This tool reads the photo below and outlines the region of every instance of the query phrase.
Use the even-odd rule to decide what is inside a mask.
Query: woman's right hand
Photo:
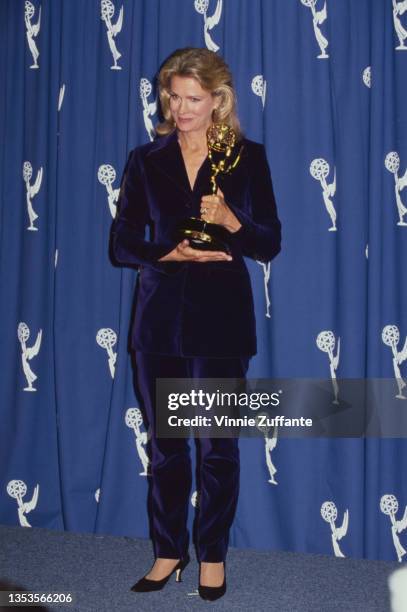
[[[232,257],[221,251],[207,251],[195,249],[189,246],[189,241],[186,239],[181,242],[171,251],[160,259],[158,261],[162,262],[167,261],[193,261],[197,262],[220,261],[231,261]]]

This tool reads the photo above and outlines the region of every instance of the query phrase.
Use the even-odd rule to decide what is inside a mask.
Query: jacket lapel
[[[156,141],[157,147],[151,149],[147,156],[148,160],[154,166],[155,170],[169,178],[175,185],[189,196],[191,195],[191,191],[187,174],[178,141],[176,132],[175,131],[169,135],[160,138]]]
[[[175,131],[168,135],[161,137],[154,142],[154,146],[147,155],[148,162],[154,166],[154,170],[163,175],[173,182],[188,198],[200,199],[203,195],[208,195],[212,193],[210,180],[211,174],[211,165],[209,159],[206,158],[197,174],[193,192],[191,189],[180,147],[178,143],[177,133]],[[247,180],[246,157],[246,150],[243,148],[241,159],[236,169],[229,175],[224,176],[219,175],[217,179],[217,183],[225,194],[234,197],[238,194],[244,192],[244,186]]]

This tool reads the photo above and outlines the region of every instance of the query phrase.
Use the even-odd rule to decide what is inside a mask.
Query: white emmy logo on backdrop
[[[407,506],[406,506],[403,517],[401,520],[396,521],[395,516],[398,511],[399,506],[397,498],[391,494],[386,494],[381,497],[380,504],[380,508],[382,512],[390,517],[393,542],[397,553],[398,561],[401,562],[403,557],[407,552],[401,544],[398,534],[407,529]]]
[[[98,488],[95,492],[95,499],[98,504],[100,500],[100,488]]]
[[[336,222],[337,214],[333,202],[330,198],[334,196],[336,192],[336,167],[334,170],[334,177],[333,182],[328,184],[326,180],[330,172],[330,167],[327,161],[322,158],[315,158],[310,165],[310,173],[312,177],[320,182],[323,192],[323,198],[326,209],[331,219],[332,225],[327,231],[337,231]]]
[[[263,79],[263,75],[256,75],[252,80],[251,84],[251,88],[253,93],[261,98],[263,109],[265,105],[266,92],[267,82]]]
[[[324,59],[329,57],[325,50],[328,46],[328,41],[323,35],[319,26],[324,23],[327,18],[327,6],[325,1],[323,9],[316,11],[316,0],[301,0],[301,3],[305,6],[310,8],[312,13],[313,21],[313,26],[316,39],[320,48],[320,55],[316,56],[320,59]]]
[[[141,411],[139,408],[128,408],[125,414],[125,424],[134,431],[136,447],[139,457],[143,467],[143,471],[138,474],[144,476],[149,475],[149,471],[150,461],[146,452],[145,447],[147,444],[149,437],[148,433],[140,430],[143,423],[143,419]]]
[[[109,358],[108,362],[110,371],[111,377],[114,378],[115,372],[115,365],[117,354],[113,352],[112,347],[116,344],[117,340],[117,335],[112,329],[108,328],[101,328],[97,333],[96,340],[97,344],[101,347],[107,350]]]
[[[367,260],[369,256],[369,246],[367,243],[365,250],[365,256]]]
[[[398,3],[397,0],[393,0],[393,17],[394,27],[399,40],[399,45],[394,49],[399,50],[407,50],[407,47],[404,42],[407,38],[407,30],[403,26],[400,19],[399,20],[399,15],[403,15],[407,10],[407,0],[404,0]]]
[[[365,87],[371,88],[371,66],[369,66],[365,68],[362,75],[363,83],[367,86]]]
[[[117,49],[114,38],[121,32],[123,21],[123,4],[121,8],[118,19],[115,25],[110,22],[115,12],[115,7],[111,0],[101,0],[101,19],[105,22],[107,29],[107,35],[110,49],[114,60],[114,65],[110,67],[113,70],[121,70],[122,68],[117,64],[117,60],[123,55]]]
[[[30,335],[30,331],[28,327],[24,322],[19,322],[17,333],[21,346],[22,353],[21,355],[23,370],[26,377],[28,386],[22,390],[32,392],[37,390],[31,384],[38,378],[31,369],[28,361],[37,355],[40,349],[42,337],[42,329],[39,330],[35,343],[32,347],[26,347],[26,343]]]
[[[37,24],[31,24],[31,20],[33,17],[35,12],[35,8],[32,3],[27,0],[25,2],[25,18],[26,34],[29,48],[33,57],[33,64],[29,67],[32,69],[38,69],[39,67],[37,60],[39,56],[39,52],[34,40],[37,36],[40,30],[41,16],[41,5],[39,8],[39,15],[38,19]]]
[[[200,494],[198,491],[194,491],[192,495],[191,496],[191,503],[194,508],[199,507],[200,503]]]
[[[275,477],[277,470],[272,461],[271,452],[276,448],[277,444],[278,428],[276,427],[273,428],[273,434],[270,438],[268,434],[269,433],[270,427],[266,425],[261,425],[257,422],[256,426],[264,435],[265,450],[266,462],[269,472],[270,477],[268,481],[269,483],[277,485],[278,484]],[[268,417],[267,413],[259,413],[256,420],[258,420],[260,416],[264,416]]]
[[[54,266],[55,268],[57,267],[58,257],[58,249],[56,249],[55,252],[54,262]]]
[[[105,186],[107,191],[108,197],[108,203],[110,212],[112,217],[115,218],[117,209],[117,202],[119,198],[120,191],[120,187],[113,189],[112,185],[116,178],[116,172],[113,166],[109,164],[104,164],[99,167],[98,172],[98,179],[101,184]]]
[[[156,113],[157,109],[157,102],[156,100],[150,103],[148,102],[147,97],[151,94],[152,90],[152,86],[149,80],[144,77],[140,79],[140,85],[139,89],[140,93],[140,97],[142,101],[143,107],[143,116],[145,128],[148,134],[150,141],[153,141],[155,133],[154,126],[152,122],[151,117]]]
[[[395,150],[387,154],[385,160],[385,166],[388,171],[394,174],[395,184],[395,190],[396,202],[399,216],[399,220],[397,225],[402,226],[406,226],[407,222],[403,218],[407,211],[407,207],[403,203],[401,199],[400,193],[407,185],[407,168],[402,178],[398,178],[398,172],[400,165],[400,159],[398,154]]]
[[[270,305],[271,303],[269,295],[268,284],[270,278],[271,268],[271,262],[266,263],[256,260],[257,263],[262,266],[264,275],[264,284],[266,303],[266,317],[270,318]]]
[[[349,519],[349,514],[348,509],[345,511],[343,521],[341,527],[336,527],[335,524],[338,514],[336,506],[333,501],[327,501],[322,504],[320,511],[323,519],[330,524],[332,535],[331,535],[334,553],[336,557],[345,557],[345,556],[340,549],[338,542],[340,540],[347,534]]]
[[[338,393],[339,389],[336,377],[336,371],[339,365],[340,345],[340,337],[338,337],[337,350],[336,356],[333,355],[336,339],[332,331],[328,330],[324,330],[319,333],[316,340],[317,347],[323,352],[328,354],[330,365],[330,371],[334,394],[333,404],[339,404],[338,397]]]
[[[28,502],[24,502],[22,498],[27,494],[27,485],[21,480],[10,480],[7,486],[7,492],[9,496],[17,500],[18,508],[18,514],[20,526],[25,527],[31,527],[25,515],[35,509],[37,505],[39,490],[39,484],[37,484],[34,490],[32,499]]]
[[[23,165],[23,178],[25,182],[26,186],[26,194],[27,210],[30,222],[30,225],[26,228],[31,231],[38,231],[38,228],[33,225],[34,221],[39,217],[35,212],[32,206],[31,201],[39,191],[41,186],[43,173],[43,169],[41,166],[37,174],[37,176],[34,185],[30,186],[30,180],[32,177],[33,172],[31,163],[29,161],[25,161]]]
[[[388,583],[390,591],[391,607],[391,612],[406,612],[407,608],[407,567],[404,567],[397,570],[390,575],[388,579]]]
[[[65,90],[65,84],[61,84],[63,85],[60,87],[58,103],[58,113],[61,109],[64,98]]]
[[[402,377],[399,366],[407,359],[407,337],[406,337],[402,351],[397,351],[397,346],[400,340],[400,335],[398,327],[395,325],[386,325],[382,331],[382,340],[384,344],[392,349],[394,374],[398,388],[398,393],[395,397],[398,399],[407,399],[403,392],[404,387],[406,387],[406,383]]]
[[[221,17],[222,9],[222,0],[217,0],[217,4],[216,9],[212,17],[207,17],[207,13],[209,6],[209,0],[194,0],[194,6],[196,11],[204,16],[204,36],[206,47],[210,50],[216,52],[219,50],[219,46],[215,44],[210,35],[208,31],[213,29],[219,22]]]

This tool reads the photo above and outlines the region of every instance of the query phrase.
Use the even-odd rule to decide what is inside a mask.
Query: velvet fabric
[[[162,355],[214,357],[224,358],[254,355],[257,351],[254,309],[250,278],[243,256],[264,262],[270,261],[280,251],[281,227],[277,213],[270,173],[263,145],[244,139],[240,162],[231,174],[218,177],[218,182],[227,203],[243,226],[231,235],[233,260],[221,262],[158,262],[160,258],[175,247],[174,231],[180,221],[190,216],[199,217],[201,197],[210,193],[210,161],[206,159],[198,172],[195,183],[191,190],[176,131],[169,135],[135,149],[130,153],[123,176],[117,212],[111,231],[113,256],[119,264],[140,267],[137,305],[131,335],[131,347],[135,350]],[[150,236],[146,238],[146,227],[150,227]]]
[[[130,153],[123,176],[117,210],[111,233],[113,256],[119,264],[140,267],[137,302],[131,337],[133,364],[147,420],[151,428],[151,467],[150,512],[155,556],[179,559],[186,554],[189,542],[187,518],[191,481],[190,447],[187,440],[158,438],[155,434],[155,387],[157,378],[245,378],[250,357],[257,352],[254,308],[250,278],[243,256],[265,262],[269,261],[280,251],[281,229],[277,214],[270,173],[263,145],[244,139],[240,162],[231,174],[217,178],[227,203],[243,226],[231,236],[232,262],[163,262],[157,261],[176,246],[175,229],[184,218],[200,216],[201,196],[211,193],[209,159],[204,160],[191,190],[176,132],[135,149]],[[239,456],[238,439],[203,439],[197,440],[199,473],[198,485],[200,496],[197,535],[198,556],[201,561],[218,562],[226,558],[230,526],[233,522],[239,491]],[[151,236],[145,235],[148,226]]]
[[[151,479],[149,495],[149,510],[155,557],[180,559],[186,555],[189,545],[189,533],[187,527],[187,520],[192,480],[189,441],[184,438],[158,438],[154,435],[156,421],[155,382],[157,378],[245,378],[250,358],[216,359],[171,357],[135,352],[133,366],[136,373],[138,386],[143,398],[143,408],[151,429]],[[199,492],[194,538],[199,561],[220,562],[226,559],[230,528],[234,517],[238,499],[240,470],[238,438],[200,438],[195,440],[197,447],[197,485]]]

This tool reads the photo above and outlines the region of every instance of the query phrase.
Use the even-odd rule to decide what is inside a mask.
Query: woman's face
[[[182,132],[198,132],[206,133],[207,128],[212,124],[212,112],[218,105],[219,100],[201,87],[197,80],[191,77],[187,77],[173,76],[171,80],[169,105],[171,113],[176,125],[177,129]]]

